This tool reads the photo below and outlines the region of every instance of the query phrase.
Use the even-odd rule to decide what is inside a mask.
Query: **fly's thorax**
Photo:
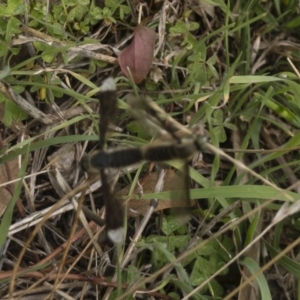
[[[205,146],[208,141],[209,140],[205,137],[201,135],[196,135],[194,139],[194,144],[197,149],[197,151],[203,151],[205,150]]]
[[[196,134],[186,136],[181,139],[181,143],[178,145],[182,145],[187,148],[190,147],[190,152],[195,152],[202,151],[205,149],[205,145],[207,141],[207,139],[201,135],[194,133]]]
[[[100,168],[94,164],[93,165],[93,160],[95,155],[99,155],[102,151],[98,150],[96,151],[94,151],[94,152],[87,155],[84,155],[82,159],[81,160],[80,165],[81,169],[85,172],[87,172],[95,174],[100,172]]]
[[[81,164],[82,169],[87,172],[98,173],[100,169],[111,168],[121,168],[129,166],[138,163],[143,159],[142,152],[140,148],[135,147],[129,148],[116,148],[104,150],[97,150],[90,154],[83,157]]]
[[[83,171],[86,172],[90,172],[91,167],[90,163],[90,159],[89,155],[84,155],[81,160],[80,162],[80,166]]]

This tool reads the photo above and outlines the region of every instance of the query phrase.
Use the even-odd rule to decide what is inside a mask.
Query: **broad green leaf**
[[[300,263],[294,259],[291,258],[285,255],[286,256],[282,256],[278,261],[279,265],[284,268],[289,272],[293,274],[294,276],[299,277],[300,277]],[[270,244],[269,243],[265,243],[267,249],[273,258],[278,255],[280,254],[281,250],[274,247]]]
[[[268,282],[263,273],[261,273],[257,275],[256,279],[255,279],[259,287],[260,293],[260,299],[265,300],[272,300],[271,292],[270,291]],[[251,273],[252,275],[260,271],[260,267],[252,258],[248,257],[247,257],[240,263],[243,265],[247,267]]]
[[[251,84],[268,82],[279,81],[284,81],[284,79],[277,77],[273,76],[269,76],[257,75],[258,76],[252,75],[246,75],[242,76],[232,76],[229,81],[232,85],[233,83],[238,84],[243,84],[245,83],[250,85]]]
[[[236,198],[240,199],[242,197],[243,201],[249,201],[252,199],[260,201],[265,200],[275,199],[278,201],[294,201],[299,199],[299,195],[293,192],[284,190],[281,192],[272,187],[259,185],[234,185],[230,186],[217,186],[191,190],[191,199],[202,199],[218,197],[231,198]],[[170,195],[170,191],[163,191],[165,192],[144,194],[143,197],[145,199],[150,199],[154,198],[161,199],[166,199]],[[176,191],[172,191],[172,196],[174,196],[174,200],[176,200]],[[180,191],[177,192],[180,194]]]

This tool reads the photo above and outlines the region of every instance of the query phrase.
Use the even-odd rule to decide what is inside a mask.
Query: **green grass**
[[[12,190],[11,199],[1,211],[0,238],[3,251],[0,275],[0,299],[15,292],[14,298],[39,293],[41,298],[58,299],[81,295],[81,299],[103,298],[108,286],[114,288],[108,299],[132,299],[135,292],[143,291],[158,299],[233,299],[238,296],[254,299],[271,299],[288,294],[291,299],[298,299],[300,294],[297,252],[300,226],[296,204],[298,200],[300,104],[299,65],[299,14],[298,1],[206,1],[201,8],[192,2],[183,7],[175,1],[166,2],[166,7],[143,7],[142,21],[157,32],[156,53],[150,73],[139,85],[135,85],[121,73],[116,54],[131,42],[127,39],[138,25],[138,8],[130,1],[104,1],[104,7],[87,1],[64,1],[59,4],[45,1],[32,1],[28,7],[22,0],[11,0],[0,6],[0,56],[1,60],[0,85],[0,114],[2,138],[0,151],[1,181],[2,197]],[[63,211],[55,218],[44,217],[38,224],[9,236],[9,226],[29,217],[38,218],[37,212],[47,208],[57,211],[59,204],[78,193],[85,197],[84,205],[95,211],[102,208],[97,187],[88,195],[85,189],[89,186],[79,166],[82,155],[93,150],[98,140],[98,102],[95,96],[102,81],[109,76],[114,76],[118,87],[119,115],[109,140],[109,147],[144,146],[153,140],[153,133],[143,125],[143,120],[135,120],[125,98],[128,93],[147,94],[173,117],[190,128],[199,123],[204,125],[210,143],[202,158],[189,167],[193,185],[191,195],[196,201],[192,219],[184,227],[165,209],[153,214],[141,236],[134,245],[133,252],[118,278],[123,293],[117,297],[116,283],[112,283],[113,272],[98,267],[104,263],[103,251],[107,251],[109,242],[96,239],[87,246],[90,240],[81,228],[89,226],[72,223],[73,213]],[[156,173],[148,163],[138,168],[132,168],[119,177],[118,186],[127,188],[127,195],[137,200],[138,179],[144,187],[143,200],[171,198],[175,201],[182,196],[173,177],[165,178],[165,188],[153,194]],[[128,217],[128,234],[123,251],[127,251],[141,219]],[[67,144],[72,149],[51,160],[50,156]],[[12,171],[14,159],[20,159],[18,172]],[[18,104],[10,89],[24,98]],[[179,168],[179,162],[170,162],[167,167]],[[249,282],[243,276],[253,276],[253,281]],[[116,260],[109,250],[113,267]],[[147,173],[151,169],[154,175],[149,179]],[[92,234],[100,233],[91,225]],[[282,204],[292,207],[283,211]],[[59,275],[55,264],[61,266]],[[65,285],[57,290],[60,281]],[[75,232],[73,241],[70,232]]]

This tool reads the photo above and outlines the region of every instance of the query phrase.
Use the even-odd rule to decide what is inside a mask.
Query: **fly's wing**
[[[170,210],[171,214],[177,224],[178,228],[185,224],[191,219],[192,213],[192,206],[193,204],[191,200],[190,193],[190,185],[189,166],[188,161],[183,161],[183,163],[180,169],[178,170],[177,175],[181,178],[183,183],[183,187],[182,190],[178,191],[176,187],[174,187],[175,192],[171,191],[170,196],[171,200],[177,201],[180,200],[180,203],[185,203],[184,207],[175,207]]]
[[[190,131],[188,130],[182,125],[173,118],[168,115],[163,109],[154,102],[151,98],[146,96],[141,103],[142,106],[145,111],[156,123],[167,131],[173,138],[175,140],[179,143],[180,143],[180,139],[178,137],[175,133],[176,131],[181,130],[185,130],[186,134],[190,134]]]
[[[106,152],[103,151],[105,147],[106,141],[106,137],[108,129],[108,125],[115,120],[117,109],[117,103],[116,86],[114,81],[111,77],[103,81],[100,92],[97,95],[100,103],[99,116],[99,137],[98,150],[90,154],[83,157],[81,161],[81,167],[84,171],[94,173],[100,173],[100,166],[104,168],[106,167],[105,163],[109,157]],[[104,163],[101,162],[104,161]]]
[[[105,201],[106,215],[106,226],[107,234],[111,241],[117,244],[124,242],[124,215],[125,217],[124,207],[123,203],[114,197],[111,186],[109,180],[109,170],[104,168],[100,168],[100,172],[102,183],[102,190],[104,197]],[[106,141],[106,137],[109,123],[114,122],[117,111],[117,101],[116,86],[113,78],[107,78],[101,86],[101,90],[98,95],[100,103],[100,125],[99,150],[100,155],[104,149]]]
[[[134,107],[138,109],[138,118],[141,119],[141,118],[150,120],[151,123],[155,124],[158,128],[162,128],[169,133],[169,135],[173,138],[174,144],[168,144],[164,145],[162,142],[162,147],[149,146],[145,148],[144,153],[143,153],[146,159],[152,161],[158,161],[174,159],[179,159],[183,162],[183,166],[179,170],[179,176],[182,177],[183,183],[183,189],[180,193],[180,195],[174,193],[174,200],[180,198],[185,200],[186,207],[182,208],[173,208],[171,213],[175,214],[179,226],[187,223],[191,216],[191,210],[192,202],[190,196],[189,160],[193,154],[201,148],[202,148],[202,143],[197,143],[200,141],[195,141],[189,145],[176,135],[177,130],[182,132],[191,139],[193,139],[193,135],[191,131],[171,117],[162,109],[148,96],[139,99],[133,97],[130,104],[135,103]],[[175,186],[173,190],[177,190]],[[171,198],[173,198],[171,191]]]
[[[125,214],[124,203],[115,197],[113,193],[112,188],[109,181],[109,174],[107,174],[108,170],[102,169],[101,168],[100,172],[102,183],[102,190],[105,200],[105,206],[106,214],[105,221],[107,234],[109,238],[112,242],[116,244],[120,244],[124,242],[124,236],[125,232],[124,225],[124,220]]]
[[[99,139],[99,149],[103,151],[106,141],[106,137],[109,123],[113,122],[115,119],[117,111],[117,101],[116,86],[114,80],[110,77],[103,81],[101,86],[101,90],[98,94],[99,99],[100,103],[100,126],[99,130],[100,134]]]
[[[136,118],[145,122],[145,120],[149,121],[153,126],[159,129],[163,129],[169,133],[173,138],[175,140],[180,143],[180,138],[174,132],[180,131],[188,136],[192,135],[191,131],[170,116],[158,105],[148,96],[140,97],[139,98],[132,95],[127,98],[129,105],[133,107],[133,112]]]

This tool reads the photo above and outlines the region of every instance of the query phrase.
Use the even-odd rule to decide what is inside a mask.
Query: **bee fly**
[[[106,214],[105,221],[107,234],[111,241],[117,244],[124,242],[124,218],[125,214],[124,209],[124,204],[114,197],[112,189],[109,182],[108,171],[109,166],[107,163],[105,166],[99,167],[98,172],[100,172],[102,184],[102,190],[105,201],[105,206]],[[104,160],[109,159],[108,151],[104,150],[106,141],[106,137],[109,123],[113,121],[117,112],[117,103],[116,86],[112,78],[108,78],[102,83],[100,92],[97,94],[100,102],[100,108],[99,115],[100,113],[99,132],[100,132],[98,150],[95,152],[101,153],[105,156]],[[84,171],[90,171],[87,162],[90,161],[89,156],[84,156],[81,162],[82,167]]]
[[[100,169],[105,168],[120,168],[132,165],[141,162],[142,160],[154,162],[159,162],[177,159],[187,160],[192,157],[195,153],[203,150],[204,146],[203,137],[199,136],[195,138],[189,137],[181,140],[180,144],[173,141],[168,142],[158,141],[142,147],[126,148],[107,150],[97,150],[82,159],[81,165],[84,171],[99,172]]]
[[[109,149],[104,149],[106,139],[106,135],[109,122],[113,121],[117,110],[117,104],[116,87],[113,79],[109,78],[104,81],[98,94],[100,102],[100,137],[98,150],[88,155],[84,156],[81,162],[81,166],[84,171],[91,172],[96,172],[101,174],[103,194],[105,198],[106,218],[106,226],[108,237],[115,243],[121,243],[124,238],[124,207],[113,195],[109,182],[107,174],[107,169],[112,168],[120,168],[132,165],[142,161],[161,162],[176,159],[184,160],[186,162],[185,169],[186,176],[185,181],[187,188],[187,199],[189,195],[188,183],[189,179],[188,174],[188,161],[195,153],[203,150],[205,145],[203,137],[197,134],[194,137],[191,132],[187,130],[188,137],[180,139],[172,132],[166,128],[174,140],[168,141],[162,141],[158,140],[145,146],[140,147]],[[143,105],[145,109],[141,114],[147,117],[147,114],[151,114],[151,117],[157,125],[164,128],[165,119],[172,122],[175,127],[183,126],[167,115],[152,101],[148,99]]]

